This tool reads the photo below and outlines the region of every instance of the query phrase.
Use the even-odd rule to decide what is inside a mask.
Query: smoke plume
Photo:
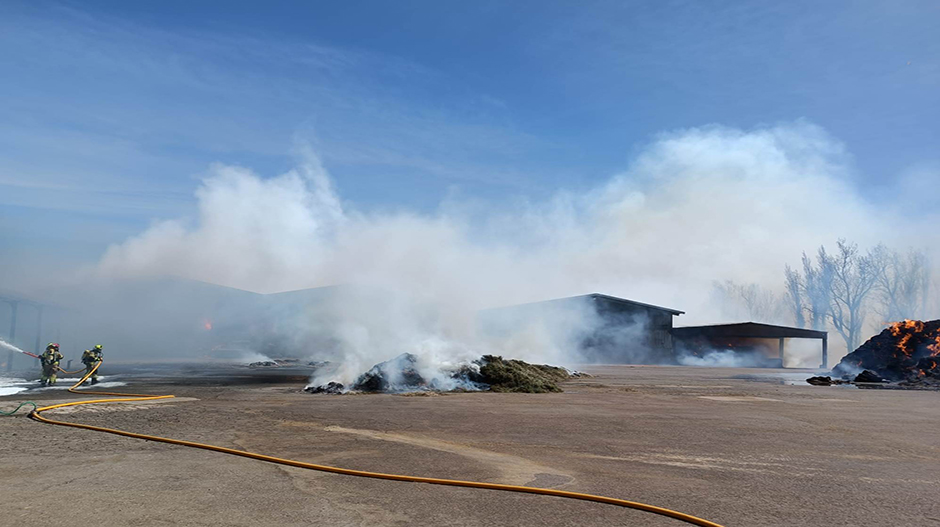
[[[295,171],[267,178],[242,167],[215,165],[196,191],[198,214],[195,218],[164,220],[108,250],[97,269],[97,280],[121,280],[177,276],[264,293],[340,284],[356,288],[357,293],[325,304],[322,312],[300,312],[285,318],[285,331],[311,343],[310,355],[344,362],[345,379],[403,352],[435,356],[437,361],[458,361],[490,353],[571,365],[584,358],[571,353],[570,338],[591,316],[577,313],[549,327],[524,326],[498,340],[482,333],[479,309],[597,291],[684,310],[683,323],[720,321],[708,295],[713,281],[731,279],[781,288],[783,263],[796,264],[801,252],[844,236],[868,245],[916,229],[918,221],[888,212],[894,209],[869,203],[854,189],[852,160],[839,142],[814,124],[799,122],[747,131],[714,126],[664,133],[642,149],[625,172],[580,195],[563,189],[547,202],[516,201],[510,206],[486,210],[447,201],[433,213],[369,211],[342,200],[315,153],[305,150]]]

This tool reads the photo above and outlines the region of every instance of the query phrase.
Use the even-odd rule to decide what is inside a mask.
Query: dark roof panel
[[[826,338],[828,333],[823,331],[751,322],[740,323],[679,327],[671,329],[673,335],[678,338],[699,336],[712,337],[740,337],[763,338]]]
[[[596,299],[599,298],[617,303],[624,303],[668,312],[674,315],[680,315],[686,312],[673,309],[635,301],[598,293],[591,293],[593,294],[585,295]]]
[[[681,315],[685,312],[669,308],[649,304],[598,293],[573,296],[514,305],[497,307],[484,310],[484,312],[515,308],[519,308],[537,306],[542,304],[557,303],[575,300],[585,300],[587,299],[596,300],[600,299],[608,302],[624,304],[668,312],[673,315]]]

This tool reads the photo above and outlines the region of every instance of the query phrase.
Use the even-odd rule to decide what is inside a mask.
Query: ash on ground
[[[322,394],[363,393],[398,393],[460,391],[487,391],[537,393],[562,392],[558,383],[573,377],[586,376],[581,373],[554,366],[530,364],[520,360],[504,359],[498,356],[486,355],[477,360],[457,366],[438,370],[435,377],[422,372],[419,359],[416,355],[405,353],[390,360],[377,364],[361,375],[349,386],[333,381],[319,385],[312,385],[305,388],[306,392]]]
[[[848,384],[854,383],[861,387],[888,387],[918,389],[940,389],[940,320],[926,321],[906,320],[895,323],[871,338],[850,354],[846,355],[832,371],[830,376],[812,377],[806,381],[815,385]]]

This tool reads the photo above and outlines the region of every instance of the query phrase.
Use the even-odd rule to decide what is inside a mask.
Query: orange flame
[[[203,325],[205,330],[210,331],[208,330],[212,330],[212,325],[211,321],[206,320]]]
[[[940,332],[935,337],[935,342],[927,346],[927,349],[931,351],[930,357],[936,357],[940,356]]]
[[[906,356],[910,358],[913,350],[908,349],[907,345],[914,333],[920,333],[925,329],[925,325],[923,321],[906,319],[902,321],[891,324],[889,328],[893,336],[902,336],[896,347]],[[901,335],[902,331],[905,334]]]
[[[907,344],[910,340],[912,336],[911,334],[905,334],[897,344],[898,349],[907,356],[911,356],[911,350],[907,349]]]
[[[924,322],[917,320],[906,319],[906,320],[894,323],[890,325],[890,329],[893,336],[897,336],[904,330],[909,330],[913,329],[913,333],[918,333],[923,331],[925,326]]]

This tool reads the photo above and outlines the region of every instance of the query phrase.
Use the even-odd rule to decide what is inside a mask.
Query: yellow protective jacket
[[[52,349],[48,349],[40,355],[40,359],[43,366],[52,366],[57,365],[64,358],[62,354],[58,351]]]
[[[102,360],[100,352],[93,350],[85,350],[81,358],[81,362],[87,366],[93,364]]]

